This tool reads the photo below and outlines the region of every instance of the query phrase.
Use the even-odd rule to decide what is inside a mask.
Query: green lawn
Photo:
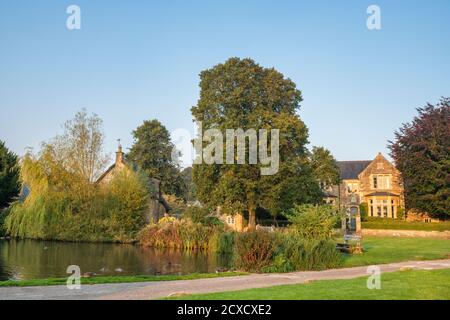
[[[197,274],[181,275],[165,275],[155,276],[151,275],[133,276],[105,276],[86,278],[81,278],[81,284],[87,285],[96,284],[119,283],[148,282],[159,281],[190,280],[204,278],[208,278],[223,277],[244,275],[248,273],[238,272],[225,272],[223,273]],[[38,286],[61,285],[66,285],[67,278],[52,278],[48,279],[21,280],[17,281],[13,280],[4,281],[0,281],[0,287],[9,287],[18,286],[22,287],[29,286]]]
[[[444,270],[422,271],[403,271],[391,273],[386,273],[381,275],[381,289],[375,289],[369,290],[367,287],[367,277],[358,278],[349,280],[330,280],[313,282],[305,284],[277,286],[273,287],[230,292],[206,294],[202,295],[191,295],[179,297],[176,299],[199,300],[277,300],[281,299],[290,300],[337,300],[341,299],[348,300],[358,299],[365,300],[393,300],[428,299],[436,300],[441,299],[450,300],[450,269],[442,269]]]
[[[412,260],[428,260],[450,258],[450,240],[440,239],[410,238],[375,237],[364,237],[363,240],[364,253],[355,255],[345,255],[343,267],[348,267],[364,265],[380,264]]]
[[[379,218],[369,218],[370,221],[362,222],[362,228],[371,229],[380,229],[403,230],[411,230],[434,231],[443,231],[450,230],[450,221],[448,221],[437,223],[413,222],[408,222],[400,220],[385,219]]]

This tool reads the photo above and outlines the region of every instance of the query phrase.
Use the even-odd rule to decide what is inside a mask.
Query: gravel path
[[[367,266],[359,267],[313,271],[278,274],[254,274],[243,276],[188,280],[136,283],[83,285],[80,290],[70,290],[63,286],[19,287],[0,288],[0,300],[11,299],[38,300],[43,299],[87,299],[120,300],[125,299],[138,300],[155,299],[178,294],[205,293],[229,291],[289,284],[298,284],[316,280],[349,279],[368,275]],[[392,272],[408,268],[423,270],[445,269],[450,267],[450,259],[444,260],[420,261],[412,261],[379,265],[381,272]]]

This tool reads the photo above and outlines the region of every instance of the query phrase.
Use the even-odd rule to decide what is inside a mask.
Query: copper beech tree
[[[418,114],[411,123],[404,124],[395,134],[395,140],[390,143],[391,156],[395,161],[397,168],[401,171],[404,182],[406,207],[410,209],[415,209],[429,214],[436,217],[445,218],[450,218],[450,98],[442,98],[437,105],[428,104],[424,107],[417,109]]]

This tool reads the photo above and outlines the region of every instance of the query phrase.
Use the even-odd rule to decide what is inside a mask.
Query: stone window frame
[[[371,174],[369,178],[370,180],[370,186],[372,190],[388,190],[392,188],[392,174]],[[380,177],[385,178],[387,177],[386,182],[386,186],[382,187],[380,187]],[[377,182],[377,186],[375,188],[374,178],[376,178]]]

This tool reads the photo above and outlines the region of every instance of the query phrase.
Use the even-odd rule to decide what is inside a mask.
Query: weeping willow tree
[[[11,236],[25,238],[66,240],[77,241],[132,241],[144,224],[144,216],[148,204],[149,191],[144,174],[126,169],[116,175],[109,184],[101,187],[92,182],[102,164],[98,163],[91,163],[92,159],[101,163],[105,157],[101,153],[101,146],[91,147],[103,140],[99,125],[94,129],[82,129],[93,122],[85,115],[78,115],[72,120],[63,135],[56,138],[50,143],[44,143],[38,155],[28,153],[21,162],[20,178],[24,186],[29,192],[24,201],[13,204],[5,223],[7,231]],[[61,137],[65,137],[68,143],[63,147]],[[83,169],[83,159],[90,163]],[[95,156],[89,154],[86,150],[100,154]],[[70,127],[78,127],[71,131]],[[85,135],[86,131],[92,134]],[[79,159],[73,159],[77,155]]]

